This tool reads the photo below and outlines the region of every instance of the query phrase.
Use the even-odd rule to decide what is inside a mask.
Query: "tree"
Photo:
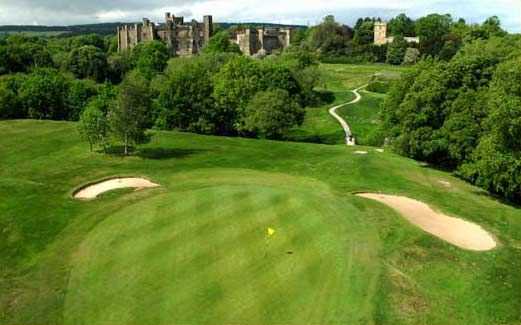
[[[219,129],[217,131],[218,134],[233,134],[237,128],[240,116],[245,109],[251,98],[260,90],[262,86],[261,82],[262,76],[260,69],[260,62],[254,60],[248,57],[235,57],[228,61],[215,75],[213,79],[214,86],[213,97],[216,102],[216,108],[221,119],[218,124]]]
[[[146,129],[149,124],[149,114],[151,107],[151,101],[149,87],[147,80],[135,70],[127,75],[120,86],[119,92],[116,103],[110,106],[108,117],[112,134],[118,139],[123,142],[125,155],[129,155],[129,146],[135,144],[143,143],[146,139],[145,134]]]
[[[398,65],[402,64],[408,47],[408,43],[407,42],[404,38],[403,36],[395,36],[393,42],[388,46],[387,57],[386,62],[389,64]]]
[[[68,118],[68,109],[66,99],[67,94],[69,90],[69,80],[56,69],[44,68],[46,69],[38,69],[28,76],[20,86],[19,93],[20,99],[28,113],[28,118],[39,119],[43,119],[64,120]]]
[[[502,37],[506,35],[507,34],[501,27],[501,23],[500,19],[496,16],[491,16],[493,17],[490,17],[483,23],[481,27],[484,31],[487,34],[488,38],[493,37]]]
[[[248,105],[245,113],[243,126],[244,130],[255,133],[263,137],[271,139],[279,138],[291,127],[302,124],[304,118],[305,112],[298,103],[291,99],[287,91],[279,89],[263,91],[256,94]]]
[[[20,84],[23,82],[24,76],[18,75],[8,75],[0,78],[0,119],[4,119],[27,118],[27,112],[24,108],[19,96],[19,92]]]
[[[403,13],[390,20],[388,26],[389,30],[389,34],[393,36],[415,36],[416,34],[414,21],[405,14]]]
[[[77,121],[80,117],[82,112],[86,106],[93,96],[97,95],[97,90],[96,83],[91,80],[74,80],[70,82],[69,91],[66,96],[66,101],[68,109],[67,120]]]
[[[83,35],[71,38],[69,44],[70,42],[69,47],[72,49],[78,48],[86,46],[92,46],[97,48],[103,51],[105,51],[107,48],[104,38],[97,34],[86,34],[88,35]]]
[[[159,41],[152,41],[138,44],[131,52],[131,60],[134,66],[140,73],[149,78],[158,73],[162,72],[166,68],[169,57],[170,57],[168,49],[164,43]]]
[[[230,36],[228,31],[222,31],[217,33],[210,39],[208,43],[203,50],[203,52],[209,54],[228,53],[232,53],[241,54],[241,51],[238,45],[230,41]]]
[[[407,48],[402,64],[405,65],[411,65],[417,63],[420,58],[420,53],[418,49],[414,48]]]
[[[120,83],[127,72],[128,73],[132,69],[133,63],[129,52],[124,52],[120,53],[116,53],[108,57],[107,60],[108,67],[107,74],[108,80],[114,83]]]
[[[318,50],[322,55],[335,55],[342,54],[345,50],[346,45],[352,38],[353,32],[349,27],[338,24],[335,20],[334,16],[326,16],[322,23],[310,29],[308,38],[306,42],[307,46],[314,50]]]
[[[372,44],[374,41],[374,29],[375,21],[372,19],[366,18],[359,28],[355,29],[354,34],[353,43],[359,46],[368,45]]]
[[[96,81],[103,81],[106,77],[108,65],[107,64],[107,60],[105,54],[97,47],[90,45],[86,45],[78,48],[75,48],[70,52],[66,66],[77,78],[89,78]]]
[[[450,15],[431,14],[416,21],[416,33],[420,40],[420,51],[424,54],[433,56],[437,56],[443,47],[446,37],[450,30],[452,22],[452,19]]]
[[[104,110],[105,103],[103,103],[101,98],[96,98],[89,103],[81,115],[78,127],[81,136],[89,142],[91,152],[93,151],[94,145],[101,144],[104,150],[106,150],[107,144],[107,138],[109,131],[109,125],[107,119],[107,114]]]
[[[227,116],[221,116],[221,111],[217,109],[213,96],[213,78],[223,64],[230,59],[230,55],[212,55],[206,54],[192,58],[178,58],[171,60],[164,76],[160,77],[162,81],[158,82],[159,94],[157,101],[159,111],[155,122],[158,127],[166,129],[176,128],[200,133],[213,134],[219,129],[220,121],[225,120]]]
[[[0,46],[0,74],[22,72],[29,72],[35,68],[52,67],[53,63],[51,56],[48,50],[47,50],[45,41],[37,38],[31,38],[21,35],[11,35],[5,40],[5,44]]]

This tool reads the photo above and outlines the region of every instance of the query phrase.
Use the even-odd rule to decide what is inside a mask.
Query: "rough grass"
[[[200,136],[173,132],[159,132],[133,157],[108,156],[88,152],[88,145],[79,141],[74,123],[27,121],[0,122],[0,324],[13,324],[312,324],[519,324],[521,320],[521,211],[490,198],[482,191],[444,173],[389,153],[378,154],[370,147],[366,156],[353,154],[361,148]],[[355,191],[377,191],[403,195],[426,202],[445,213],[476,222],[496,236],[501,245],[494,251],[479,253],[461,250],[422,232],[379,203],[351,195]],[[92,202],[73,201],[69,192],[81,183],[114,175],[142,175],[160,183],[163,187],[144,191],[109,193]],[[278,230],[271,241],[265,242],[265,232],[268,225]],[[452,183],[448,189],[440,180]]]

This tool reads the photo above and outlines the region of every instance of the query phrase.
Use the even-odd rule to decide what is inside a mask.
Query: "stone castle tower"
[[[382,45],[387,43],[388,42],[387,37],[387,23],[383,22],[375,22],[374,27],[374,44],[378,45]]]
[[[118,36],[118,51],[125,51],[133,48],[140,43],[156,40],[164,42],[167,46],[173,56],[191,56],[199,53],[213,35],[213,21],[212,16],[204,16],[202,24],[194,20],[186,24],[183,17],[176,17],[170,13],[166,13],[164,23],[157,26],[148,19],[143,19],[143,24],[127,25],[118,28],[117,32]]]
[[[390,36],[391,37],[387,37],[387,23],[385,22],[380,22],[376,21],[374,25],[374,44],[377,45],[383,45],[388,43],[392,43],[394,39],[394,37]],[[405,41],[406,41],[411,44],[414,43],[419,43],[420,41],[418,37],[404,37]]]

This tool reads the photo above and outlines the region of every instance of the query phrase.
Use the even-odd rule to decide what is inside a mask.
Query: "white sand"
[[[451,183],[447,181],[439,180],[437,181],[442,185],[446,187],[451,187]]]
[[[490,250],[496,247],[496,243],[493,237],[479,225],[460,219],[448,216],[433,210],[425,203],[405,197],[380,194],[365,193],[363,194],[358,194],[358,196],[378,201],[387,205],[400,213],[405,218],[425,231],[437,237],[461,248],[476,251],[485,251]]]
[[[376,149],[376,152],[380,153],[384,153],[385,150],[383,149]]]
[[[356,151],[353,153],[360,155],[366,155],[369,153],[366,151]]]
[[[74,198],[79,199],[94,199],[99,195],[106,192],[117,189],[128,188],[135,188],[139,190],[146,188],[152,188],[160,186],[146,179],[142,178],[116,178],[108,180],[95,184],[83,188],[74,194]]]

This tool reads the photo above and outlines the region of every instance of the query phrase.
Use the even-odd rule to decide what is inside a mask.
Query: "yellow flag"
[[[275,230],[274,229],[269,227],[267,230],[268,237],[269,236],[271,236],[275,234]]]

